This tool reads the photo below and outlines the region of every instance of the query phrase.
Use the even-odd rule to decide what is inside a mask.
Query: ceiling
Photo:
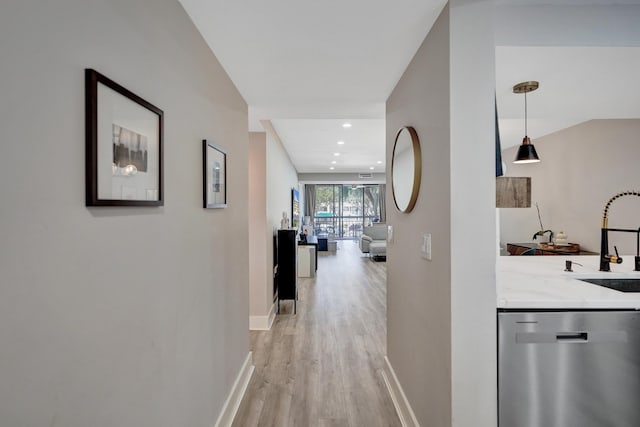
[[[640,85],[636,83],[640,72],[640,47],[496,47],[496,91],[500,133],[502,148],[520,144],[524,135],[524,94],[513,94],[512,88],[516,83],[533,80],[539,81],[541,87],[527,95],[528,113],[528,134],[534,144],[537,138],[592,119],[607,119],[640,118]]]
[[[264,131],[260,120],[270,120],[299,173],[334,172],[383,172],[385,164],[385,102],[447,0],[397,0],[392,2],[363,0],[310,2],[295,0],[180,0],[184,7],[249,106],[249,127],[251,131]],[[528,95],[528,134],[533,139],[594,118],[640,118],[640,85],[635,83],[640,71],[640,47],[577,47],[501,46],[496,48],[496,92],[502,148],[519,144],[524,136],[524,95],[512,94],[512,85],[523,81],[538,80],[541,87]],[[634,4],[639,0],[498,0],[496,4],[515,5],[586,5]],[[352,128],[344,129],[342,123],[349,121]]]
[[[249,106],[249,127],[251,131],[264,131],[259,120],[271,120],[298,172],[328,172],[337,140],[344,138],[346,145],[334,172],[369,172],[372,165],[377,173],[384,171],[385,163],[378,165],[377,160],[385,161],[385,102],[445,4],[447,0],[405,0],[383,1],[357,0],[326,0],[319,2],[292,0],[179,0]],[[354,126],[347,133],[340,125],[348,119]]]
[[[357,119],[353,120],[319,119],[275,119],[272,123],[296,168],[300,171],[317,173],[328,172],[381,172],[385,170],[385,119]],[[341,126],[347,122],[352,125],[348,129]]]

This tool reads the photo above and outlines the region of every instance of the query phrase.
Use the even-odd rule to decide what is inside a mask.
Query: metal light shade
[[[517,84],[513,87],[513,92],[517,94],[524,93],[525,115],[524,114],[525,134],[522,143],[518,150],[514,163],[522,164],[527,163],[533,163],[540,162],[538,155],[527,134],[527,93],[533,91],[537,90],[539,86],[539,82],[535,81],[528,81]]]
[[[519,148],[514,162],[519,164],[526,163],[531,163],[540,162],[540,160],[534,146],[526,135],[522,143]]]

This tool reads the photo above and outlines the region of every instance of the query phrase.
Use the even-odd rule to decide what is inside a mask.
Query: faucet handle
[[[620,264],[624,261],[623,260],[619,255],[617,248],[617,246],[614,246],[614,248],[616,255],[614,256],[610,256],[609,258],[609,262],[617,264]]]

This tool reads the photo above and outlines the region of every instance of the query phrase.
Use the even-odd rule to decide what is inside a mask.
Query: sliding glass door
[[[326,235],[330,237],[339,239],[359,237],[362,233],[363,227],[380,221],[380,210],[379,185],[375,184],[356,185],[340,184],[317,184],[316,189],[316,211],[314,217],[314,226],[316,235]]]

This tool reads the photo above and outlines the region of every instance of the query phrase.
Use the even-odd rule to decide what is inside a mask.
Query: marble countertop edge
[[[633,256],[622,256],[628,262],[611,266],[612,272],[599,272],[599,256],[519,256],[499,257],[497,261],[496,277],[497,305],[498,309],[640,309],[640,293],[625,293],[581,281],[585,278],[640,278],[640,272],[633,271]],[[566,259],[583,265],[573,265],[574,272],[564,272]]]

